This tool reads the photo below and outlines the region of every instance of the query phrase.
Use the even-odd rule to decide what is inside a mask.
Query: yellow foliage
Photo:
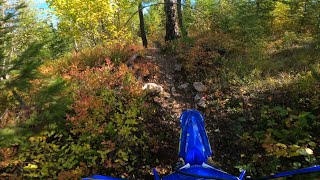
[[[102,41],[109,42],[110,40],[117,39],[123,40],[131,37],[131,34],[122,26],[121,22],[125,22],[131,12],[130,9],[132,7],[130,3],[135,3],[124,0],[115,1],[95,0],[96,1],[88,0],[46,0],[54,10],[55,9],[54,13],[60,18],[59,27],[65,35],[69,36],[74,37],[76,43],[81,43],[80,46],[89,46],[96,45],[97,43]]]

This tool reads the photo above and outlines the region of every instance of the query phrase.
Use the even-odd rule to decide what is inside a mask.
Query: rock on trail
[[[193,86],[195,89],[196,90],[199,92],[203,92],[207,90],[207,88],[203,83],[199,82],[195,82],[194,81]]]
[[[151,92],[161,94],[159,93],[163,92],[163,88],[162,86],[155,83],[145,83],[142,88],[144,90],[149,91]]]

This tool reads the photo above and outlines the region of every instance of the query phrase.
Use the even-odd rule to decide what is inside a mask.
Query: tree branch
[[[20,107],[25,108],[27,107],[26,103],[24,101],[18,93],[13,89],[12,88],[12,92],[15,99],[19,102],[20,106]]]
[[[127,25],[131,20],[139,11],[139,10],[143,10],[145,8],[155,6],[163,5],[166,3],[154,3],[156,4],[152,4],[145,6],[144,6],[138,9],[138,11],[134,12],[126,22],[122,28],[122,29],[126,27]],[[205,16],[203,17],[207,17],[207,15],[202,12],[202,11],[195,8],[191,6],[182,4],[183,3],[172,3],[175,4],[180,5],[186,7],[191,8],[203,15]]]

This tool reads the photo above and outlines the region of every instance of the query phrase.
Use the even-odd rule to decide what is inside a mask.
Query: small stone
[[[205,89],[207,89],[205,85],[202,84],[204,83],[199,82],[195,82],[194,81],[193,86],[198,92],[203,92],[207,90]]]
[[[162,92],[163,91],[163,87],[154,83],[148,83],[144,84],[144,85],[142,89],[145,90],[152,92],[158,93],[158,94]]]
[[[214,132],[219,133],[220,131],[219,127],[218,129],[215,129]]]
[[[180,89],[184,89],[188,88],[189,84],[190,83],[183,83],[185,84],[181,84],[181,85],[177,87]]]
[[[206,108],[207,106],[206,102],[204,98],[201,98],[198,102],[197,104],[199,107]]]
[[[201,99],[201,95],[199,94],[197,94],[194,98],[195,101],[199,101]]]
[[[176,88],[174,86],[171,88],[171,92],[174,93],[176,92]]]
[[[148,59],[154,60],[155,58],[152,56],[146,56],[147,60]]]
[[[175,64],[174,69],[176,71],[181,71],[182,69],[182,64]]]

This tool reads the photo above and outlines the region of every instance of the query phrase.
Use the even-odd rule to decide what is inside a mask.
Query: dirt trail
[[[192,89],[193,88],[191,83],[188,84],[188,87],[179,89],[180,85],[188,83],[185,79],[181,74],[181,73],[176,66],[181,66],[173,56],[169,56],[164,54],[160,54],[159,49],[148,49],[147,54],[152,57],[155,62],[158,66],[160,71],[160,77],[153,82],[163,87],[165,93],[165,97],[160,97],[159,102],[163,108],[167,110],[170,114],[170,116],[174,119],[178,120],[182,112],[187,109],[194,108],[193,92]]]
[[[152,129],[152,133],[157,136],[158,144],[159,146],[154,155],[158,158],[159,162],[157,164],[157,171],[161,174],[167,174],[172,172],[172,168],[178,160],[178,151],[179,141],[180,125],[179,118],[182,112],[187,109],[194,108],[194,96],[196,92],[193,90],[192,83],[189,82],[188,87],[179,89],[178,87],[182,84],[188,83],[186,78],[182,76],[181,70],[177,67],[178,63],[175,57],[163,54],[157,49],[147,49],[146,56],[150,59],[158,66],[160,73],[157,78],[147,81],[162,86],[163,92],[159,95],[154,97],[154,101],[158,103],[159,108],[156,118],[152,119],[150,123],[158,126]]]

